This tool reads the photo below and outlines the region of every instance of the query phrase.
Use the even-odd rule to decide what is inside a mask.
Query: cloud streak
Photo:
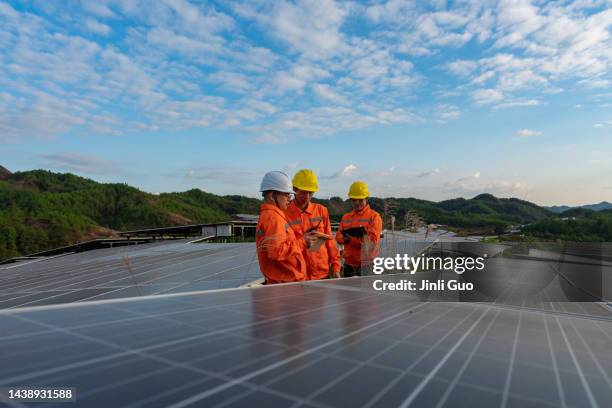
[[[415,176],[418,178],[423,178],[437,175],[441,172],[439,168],[432,169],[434,170],[419,173]]]
[[[94,155],[85,155],[74,152],[64,152],[66,153],[61,153],[41,155],[41,158],[44,159],[44,166],[53,169],[78,173],[83,173],[93,175],[99,175],[118,174],[120,171],[116,164],[101,157]]]
[[[337,172],[331,175],[326,176],[322,176],[321,179],[333,180],[342,179],[349,177],[354,175],[357,170],[357,166],[353,164],[349,164]]]
[[[515,135],[522,138],[526,138],[531,137],[538,136],[542,135],[543,132],[525,128],[515,131]]]

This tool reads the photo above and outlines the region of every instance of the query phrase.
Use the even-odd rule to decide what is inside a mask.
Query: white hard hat
[[[283,172],[279,171],[272,171],[265,174],[262,180],[259,192],[270,191],[274,191],[286,193],[293,193],[293,189],[292,184],[287,174]]]

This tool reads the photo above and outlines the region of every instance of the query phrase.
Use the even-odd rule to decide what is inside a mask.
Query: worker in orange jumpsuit
[[[263,194],[263,202],[261,209],[256,232],[256,246],[260,269],[266,280],[266,284],[271,284],[288,282],[303,281],[307,279],[307,263],[304,257],[304,253],[316,240],[310,234],[297,238],[288,222],[285,212],[288,206],[293,193],[291,182],[285,173],[278,171],[273,171],[266,174],[262,181],[260,190]]]
[[[344,277],[359,276],[367,274],[371,267],[373,260],[378,254],[382,229],[382,218],[377,212],[371,209],[368,203],[369,192],[367,184],[361,181],[357,181],[351,185],[348,193],[353,210],[343,216],[338,230],[336,234],[336,239],[339,243],[344,245],[344,260],[343,273]]]
[[[310,200],[318,189],[318,180],[315,173],[307,169],[302,169],[294,175],[292,182],[295,199],[290,203],[286,212],[289,222],[297,237],[301,237],[311,231],[316,231],[332,237],[331,225],[327,208]],[[313,280],[325,279],[330,277],[330,270],[333,277],[341,277],[341,264],[339,251],[334,240],[330,239],[325,241],[315,249],[305,250],[304,255],[308,265],[308,279]]]

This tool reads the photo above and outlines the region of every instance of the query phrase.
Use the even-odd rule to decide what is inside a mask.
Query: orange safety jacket
[[[366,205],[362,211],[358,212],[352,211],[343,215],[339,228],[336,234],[336,239],[340,244],[344,244],[344,258],[345,264],[356,267],[369,264],[378,255],[380,236],[382,229],[382,219],[378,213]],[[342,233],[343,229],[364,227],[367,234],[362,238],[351,237],[347,244]],[[365,240],[368,240],[368,246],[363,245]],[[362,245],[367,252],[362,251]]]
[[[296,237],[286,218],[285,213],[275,205],[264,203],[261,207],[256,233],[256,246],[260,269],[268,284],[306,280],[307,274],[307,263],[303,255],[306,248],[305,241]]]
[[[294,202],[291,202],[286,212],[290,224],[297,237],[301,238],[312,228],[321,233],[332,235],[331,226],[327,209],[322,205],[310,202],[303,212]],[[328,240],[315,251],[306,250],[304,255],[308,265],[308,279],[313,280],[328,278],[330,269],[335,273],[339,273],[341,268],[340,255],[336,243],[332,240]]]

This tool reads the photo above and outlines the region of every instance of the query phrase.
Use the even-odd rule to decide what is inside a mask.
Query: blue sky
[[[383,2],[286,1],[212,2],[179,0],[11,1],[0,1],[0,164],[13,171],[39,168],[71,172],[105,182],[125,182],[150,192],[183,191],[194,187],[215,193],[257,196],[258,181],[267,170],[280,169],[292,174],[300,168],[311,168],[320,175],[320,196],[345,195],[349,184],[358,178],[368,182],[374,195],[438,200],[487,192],[504,197],[517,197],[543,204],[583,204],[612,199],[612,2],[595,0],[561,1],[393,1]]]

